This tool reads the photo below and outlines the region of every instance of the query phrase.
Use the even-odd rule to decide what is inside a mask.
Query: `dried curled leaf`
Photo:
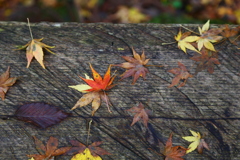
[[[133,55],[133,57],[126,56],[122,56],[122,58],[129,62],[127,62],[121,63],[123,64],[117,64],[113,66],[118,66],[127,69],[121,76],[122,77],[121,80],[128,77],[133,76],[133,84],[135,84],[135,83],[140,76],[144,78],[144,79],[146,78],[146,74],[149,72],[147,68],[143,67],[149,62],[150,59],[146,59],[144,52],[143,50],[141,57],[132,47]]]
[[[133,125],[138,121],[142,119],[144,126],[147,127],[148,122],[149,118],[148,116],[151,112],[150,110],[146,109],[144,109],[144,107],[142,103],[139,103],[139,105],[135,107],[133,107],[127,110],[128,111],[134,113],[135,113],[131,126]]]
[[[38,127],[42,128],[46,128],[56,124],[60,122],[66,118],[71,114],[69,113],[67,113],[54,106],[44,103],[31,103],[20,106],[18,109],[17,109],[14,115],[16,116],[16,119],[27,122],[33,124]]]
[[[178,84],[180,80],[184,80],[184,82],[181,82],[178,87],[179,88],[185,85],[188,78],[193,77],[188,71],[187,69],[182,63],[178,62],[179,68],[174,68],[170,70],[167,71],[176,75],[173,79],[171,85],[167,86],[170,87],[172,87]]]
[[[45,44],[41,42],[44,39],[43,38],[39,39],[33,39],[30,41],[25,45],[18,49],[17,50],[25,49],[26,47],[26,57],[28,62],[27,64],[27,68],[29,67],[31,62],[34,56],[36,59],[45,70],[45,67],[43,63],[43,57],[44,55],[43,50],[42,48],[46,49],[49,52],[54,54],[56,54],[52,52],[49,48],[53,48],[56,46],[50,46]]]
[[[46,146],[38,139],[35,136],[33,137],[35,141],[36,148],[39,152],[41,154],[26,155],[29,157],[35,158],[33,159],[36,160],[50,160],[56,156],[61,155],[67,152],[71,147],[67,147],[57,148],[58,146],[58,139],[54,137],[51,136],[48,141],[46,145]]]
[[[68,87],[73,88],[83,93],[87,93],[81,97],[71,110],[73,110],[77,108],[78,107],[82,107],[92,103],[92,109],[93,107],[92,114],[93,116],[94,114],[100,106],[101,104],[101,100],[105,102],[107,105],[109,112],[111,112],[109,108],[109,106],[111,106],[109,99],[105,91],[109,90],[110,89],[114,86],[112,83],[115,77],[111,77],[110,74],[111,65],[109,65],[108,69],[103,78],[101,76],[98,72],[95,71],[91,64],[90,63],[90,67],[92,71],[93,75],[93,79],[92,79],[86,75],[85,74],[85,78],[81,77],[79,77],[87,83],[88,84],[82,84],[74,86],[70,86]]]
[[[0,96],[2,99],[3,100],[5,99],[5,95],[9,89],[9,87],[13,85],[16,81],[18,79],[15,77],[11,77],[10,79],[10,68],[9,66],[5,73],[3,73],[0,77]]]
[[[171,133],[166,143],[165,149],[163,154],[166,156],[165,160],[185,160],[182,158],[180,158],[186,154],[187,149],[181,146],[176,146],[172,147],[172,133]]]

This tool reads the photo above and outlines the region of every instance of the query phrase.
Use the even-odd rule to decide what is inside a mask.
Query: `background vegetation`
[[[69,21],[88,23],[101,22],[124,23],[138,23],[142,22],[159,23],[204,23],[207,19],[211,19],[211,23],[232,24],[240,24],[240,0],[123,0],[119,1],[115,0],[0,0],[0,21],[26,21],[26,17],[30,18],[31,22],[47,21],[58,22],[71,22]]]

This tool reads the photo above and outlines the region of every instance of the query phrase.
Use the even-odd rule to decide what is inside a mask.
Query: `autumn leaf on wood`
[[[56,124],[60,122],[66,118],[71,114],[69,113],[67,113],[54,106],[44,103],[31,103],[20,106],[18,109],[17,109],[14,115],[15,115],[16,119],[27,122],[33,124],[38,127],[42,128],[46,128]]]
[[[198,40],[197,39],[198,49],[200,52],[203,46],[204,46],[208,49],[212,51],[216,51],[212,43],[214,43],[219,41],[223,38],[222,36],[218,36],[218,34],[222,32],[223,28],[213,28],[209,30],[210,24],[210,20],[208,20],[203,26],[201,29],[199,26],[198,30],[199,29],[200,36]]]
[[[205,148],[208,150],[209,150],[208,144],[203,140],[205,139],[202,139],[200,134],[201,133],[190,130],[190,132],[191,132],[193,136],[189,136],[181,137],[184,139],[190,142],[192,142],[188,147],[188,149],[186,153],[189,153],[193,151],[197,148],[198,152],[198,153],[202,153],[204,147]]]
[[[187,54],[186,49],[189,49],[197,52],[200,53],[192,44],[191,46],[191,42],[194,42],[198,40],[200,38],[197,36],[188,36],[192,33],[190,32],[186,32],[182,34],[181,29],[178,34],[178,35],[175,36],[175,40],[178,41],[178,48],[179,48],[185,52],[185,54],[186,52]]]
[[[188,72],[187,68],[182,64],[183,63],[178,62],[179,68],[174,68],[170,70],[167,71],[176,75],[173,79],[171,85],[167,86],[170,87],[172,87],[176,85],[181,81],[179,80],[185,80],[179,84],[178,87],[179,88],[185,85],[188,78],[194,77]]]
[[[174,146],[173,148],[172,143],[172,133],[171,133],[166,143],[165,149],[163,154],[166,156],[165,160],[185,160],[181,157],[187,154],[186,153],[187,149],[181,146]]]
[[[9,87],[13,85],[16,81],[18,79],[15,77],[11,77],[10,79],[10,68],[9,66],[5,73],[3,73],[0,77],[0,96],[2,99],[3,100],[5,99],[5,95],[9,89]]]
[[[78,141],[74,140],[71,140],[70,143],[71,143],[73,147],[67,152],[67,154],[72,155],[74,155],[71,160],[88,160],[88,157],[91,160],[101,160],[101,155],[110,155],[110,153],[103,149],[98,146],[102,144],[102,141],[98,141],[94,142],[90,145],[87,146]]]
[[[121,63],[123,64],[117,64],[113,66],[118,66],[127,69],[121,76],[121,80],[128,77],[133,76],[133,84],[135,84],[135,83],[140,76],[141,76],[145,79],[146,78],[146,74],[149,72],[147,68],[144,67],[148,62],[151,59],[146,59],[144,51],[143,51],[141,56],[132,48],[133,53],[133,57],[126,56],[122,56],[122,58],[129,62],[127,62]]]
[[[90,150],[87,148],[81,153],[79,153],[75,155],[70,159],[73,160],[101,160],[103,159],[99,156],[94,156],[92,155]]]
[[[35,160],[50,160],[54,159],[55,156],[61,155],[67,152],[71,147],[67,147],[57,148],[58,146],[58,139],[54,137],[51,136],[48,141],[45,147],[44,143],[35,137],[35,136],[33,137],[35,141],[36,148],[40,154],[38,154],[26,155],[29,157],[33,157],[34,159]]]
[[[29,67],[31,62],[34,56],[35,58],[38,62],[39,62],[41,66],[45,69],[45,67],[43,63],[43,57],[44,55],[43,50],[42,48],[46,49],[49,52],[53,54],[56,54],[52,52],[49,48],[53,48],[56,46],[50,46],[45,44],[41,42],[43,39],[44,38],[38,39],[33,39],[32,33],[30,28],[30,24],[29,23],[29,27],[32,40],[30,41],[25,45],[20,48],[16,49],[17,50],[25,49],[26,48],[27,67],[27,68]]]
[[[201,52],[203,53],[201,55],[197,55],[190,58],[191,59],[197,62],[199,62],[197,66],[195,74],[196,74],[201,71],[205,69],[207,69],[210,74],[212,74],[214,71],[214,64],[218,65],[221,63],[218,60],[218,56],[217,52],[215,52],[205,49],[204,48]]]
[[[229,26],[230,25],[225,25],[225,27],[221,33],[221,35],[227,39],[229,39],[230,42],[236,45],[238,45],[233,41],[235,41],[237,37],[237,33],[238,34],[240,30],[240,26],[230,29]]]
[[[111,77],[110,74],[111,65],[109,65],[108,69],[103,78],[101,77],[99,73],[94,70],[91,64],[90,63],[90,67],[92,71],[93,75],[93,79],[92,80],[89,76],[85,75],[85,78],[81,77],[80,78],[88,84],[82,84],[74,86],[70,86],[68,87],[73,88],[83,93],[87,93],[81,97],[71,110],[73,110],[77,108],[78,107],[82,107],[87,105],[91,103],[92,101],[92,115],[94,115],[94,114],[100,106],[101,104],[101,100],[105,102],[107,105],[109,112],[111,112],[109,108],[109,106],[111,106],[109,99],[105,91],[109,90],[110,89],[114,86],[112,83],[115,77]]]
[[[144,107],[142,103],[139,103],[139,105],[135,107],[133,107],[127,110],[128,111],[134,113],[135,113],[131,126],[135,124],[137,121],[142,120],[145,127],[147,127],[148,122],[149,118],[148,115],[151,114],[151,111],[147,109],[144,109]]]

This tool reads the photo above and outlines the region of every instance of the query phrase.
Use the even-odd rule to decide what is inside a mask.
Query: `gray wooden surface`
[[[174,41],[174,37],[178,32],[180,25],[140,24],[113,24],[45,23],[31,24],[34,38],[44,38],[43,42],[57,47],[51,51],[56,52],[56,56],[45,51],[44,62],[46,69],[41,68],[40,64],[34,59],[29,68],[25,68],[27,64],[25,50],[17,51],[12,50],[18,45],[24,45],[31,39],[26,23],[18,22],[0,22],[0,72],[3,73],[10,66],[11,77],[19,77],[16,84],[9,89],[5,101],[0,100],[0,115],[12,115],[18,106],[30,102],[45,102],[59,107],[64,110],[73,114],[73,116],[56,125],[45,130],[39,129],[27,123],[13,119],[7,120],[0,119],[0,160],[20,160],[27,159],[27,154],[37,153],[32,136],[36,137],[46,142],[51,135],[58,138],[60,142],[59,146],[70,146],[69,140],[78,140],[86,144],[87,135],[86,124],[88,118],[80,118],[83,116],[88,117],[91,112],[91,105],[69,111],[83,94],[67,86],[76,85],[84,82],[77,75],[84,76],[84,72],[90,74],[89,62],[103,76],[109,64],[115,64],[124,62],[121,56],[132,56],[132,45],[139,54],[144,49],[147,58],[151,59],[149,64],[156,65],[164,65],[164,67],[148,67],[150,73],[145,81],[140,78],[135,85],[131,85],[132,78],[125,79],[109,91],[109,96],[113,105],[112,109],[113,113],[107,112],[107,108],[104,103],[96,113],[91,130],[90,141],[105,141],[101,146],[113,155],[101,156],[106,160],[148,160],[165,159],[161,155],[169,134],[173,131],[173,145],[181,145],[186,147],[190,144],[180,137],[190,135],[189,129],[207,134],[205,141],[209,144],[211,151],[205,151],[202,156],[195,151],[185,156],[186,160],[235,160],[240,159],[240,138],[239,134],[240,124],[240,82],[240,73],[239,69],[240,57],[238,48],[227,42],[215,47],[220,50],[219,59],[222,65],[217,65],[213,74],[203,71],[196,76],[188,80],[186,86],[179,88],[168,88],[174,75],[166,71],[177,66],[177,62],[182,62],[193,74],[196,66],[190,58],[196,54],[190,51],[188,55],[178,49],[176,44],[162,46],[161,43]],[[131,114],[125,111],[140,102],[146,107],[154,112],[149,121],[149,126],[154,129],[155,136],[159,139],[160,145],[151,139],[151,132],[146,131],[142,124],[138,122],[134,126],[130,127],[132,119]],[[125,70],[118,67],[112,67],[112,72],[116,69],[119,76]],[[58,156],[57,160],[68,160],[71,156]],[[186,27],[196,30],[198,25],[186,25]]]

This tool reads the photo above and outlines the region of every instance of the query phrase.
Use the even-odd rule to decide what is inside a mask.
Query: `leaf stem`
[[[91,126],[92,120],[92,118],[89,122],[88,129],[87,141],[87,145],[88,147],[89,138]]]
[[[162,45],[167,45],[172,44],[178,42],[176,41],[172,42],[166,43],[162,43]]]
[[[200,34],[193,31],[187,28],[182,25],[180,25],[180,26],[189,31],[198,35],[200,35]]]
[[[30,25],[29,18],[27,18],[28,24],[29,29],[32,40],[33,40],[33,37]]]

